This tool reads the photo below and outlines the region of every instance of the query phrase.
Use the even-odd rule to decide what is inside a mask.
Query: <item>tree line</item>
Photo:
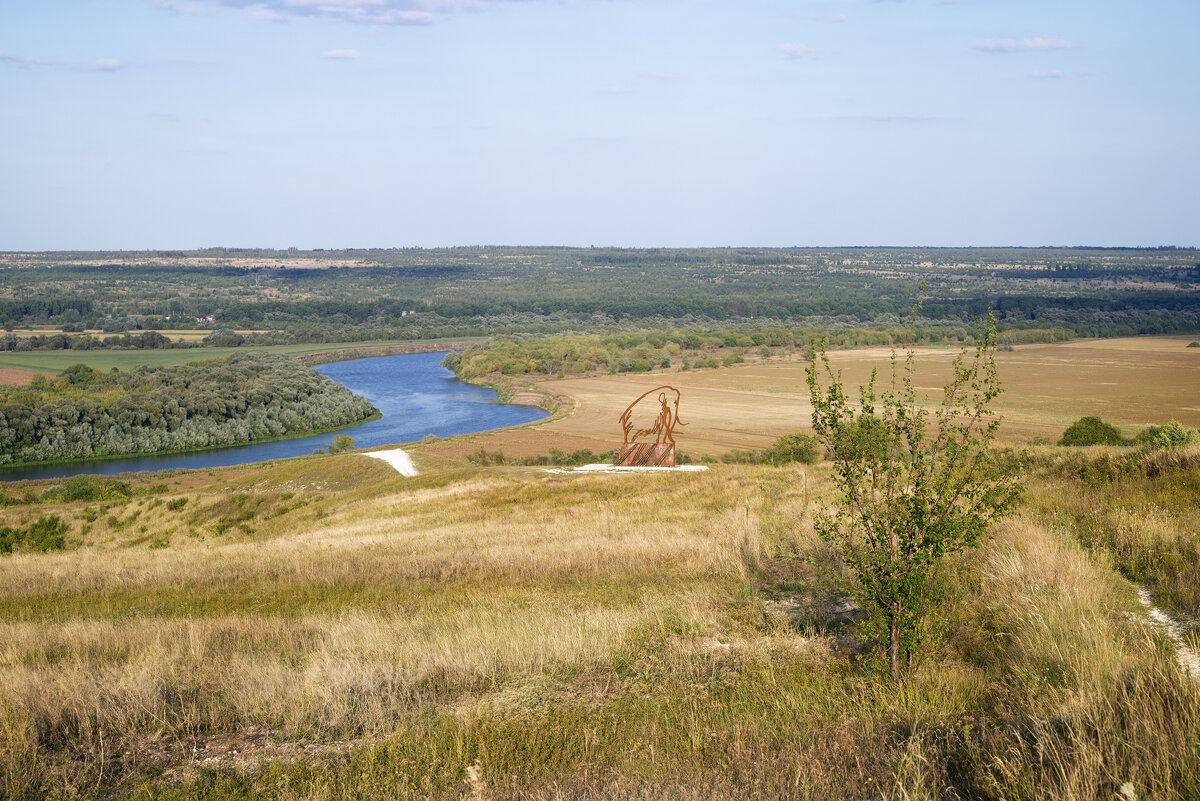
[[[294,360],[274,354],[247,351],[231,358],[170,367],[139,366],[131,371],[102,373],[79,363],[52,380],[41,377],[28,387],[0,391],[0,463],[28,463],[223,447],[341,427],[367,419],[378,411],[363,397]]]

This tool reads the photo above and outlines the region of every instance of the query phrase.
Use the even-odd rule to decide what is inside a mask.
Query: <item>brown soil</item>
[[[40,373],[37,371],[33,371],[7,367],[0,367],[0,385],[15,386],[26,386],[31,382],[34,376]]]

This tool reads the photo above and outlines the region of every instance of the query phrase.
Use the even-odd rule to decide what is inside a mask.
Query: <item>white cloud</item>
[[[1038,37],[1020,39],[1016,38],[986,39],[973,41],[971,46],[974,49],[986,52],[1003,53],[1023,51],[1036,51],[1069,50],[1077,49],[1079,45],[1068,40]]]
[[[335,60],[351,60],[359,58],[360,54],[358,50],[353,48],[349,49],[342,49],[328,50],[321,53],[321,58]]]
[[[115,72],[122,69],[126,66],[122,61],[112,58],[100,58],[80,66],[82,70],[90,72]]]
[[[1064,77],[1064,73],[1059,70],[1047,70],[1045,71],[1033,71],[1029,73],[1030,77],[1037,79],[1059,79]]]
[[[806,44],[786,43],[779,46],[779,50],[788,58],[799,59],[811,57],[815,55],[815,51]]]

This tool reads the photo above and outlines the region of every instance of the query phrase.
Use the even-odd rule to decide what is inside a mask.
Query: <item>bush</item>
[[[328,452],[331,454],[354,449],[356,446],[355,440],[350,436],[343,434],[334,435],[332,443],[328,447]]]
[[[11,553],[15,550],[29,549],[42,551],[59,550],[65,548],[65,535],[68,527],[57,515],[41,517],[26,530],[9,527],[0,528],[0,553]]]
[[[816,437],[799,432],[781,436],[768,449],[763,452],[762,462],[773,465],[781,465],[796,462],[807,464],[812,464],[818,462],[822,451]]]
[[[1178,447],[1200,441],[1200,431],[1189,429],[1177,421],[1172,421],[1165,425],[1158,428],[1150,441],[1151,447],[1160,448]]]
[[[1057,443],[1062,446],[1121,445],[1129,444],[1118,429],[1097,416],[1086,416],[1078,420],[1067,429]]]
[[[131,496],[131,490],[127,483],[117,480],[84,475],[73,477],[61,486],[53,486],[43,491],[40,498],[44,502],[95,501],[128,501]]]

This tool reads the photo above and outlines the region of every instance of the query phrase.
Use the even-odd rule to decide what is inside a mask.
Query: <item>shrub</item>
[[[0,553],[10,553],[15,550],[27,548],[40,551],[59,550],[64,548],[67,525],[55,515],[42,516],[26,530],[7,527],[0,528]]]
[[[1059,440],[1058,444],[1064,446],[1117,445],[1129,444],[1118,429],[1097,416],[1086,416],[1078,420],[1067,429]]]
[[[820,459],[821,449],[816,437],[800,432],[780,436],[762,455],[762,461],[767,464],[780,465],[795,462],[810,464],[816,463]]]
[[[1160,448],[1177,447],[1200,441],[1200,431],[1190,429],[1174,420],[1163,426],[1159,427],[1150,441],[1151,447]]]
[[[355,440],[350,436],[343,434],[334,435],[332,443],[328,447],[328,452],[332,454],[340,452],[354,449],[356,446]]]
[[[117,480],[84,475],[70,478],[65,485],[50,487],[42,492],[41,497],[42,502],[99,501],[128,501],[132,495],[128,483]]]

